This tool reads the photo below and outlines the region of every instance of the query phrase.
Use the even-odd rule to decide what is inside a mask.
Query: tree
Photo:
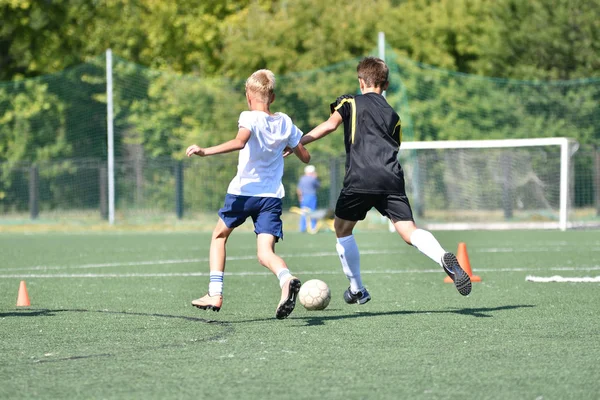
[[[487,50],[482,56],[476,72],[485,75],[509,77],[515,79],[565,80],[597,76],[600,66],[600,26],[597,19],[600,14],[600,0],[543,0],[527,1],[503,0],[492,4],[490,11],[495,22],[492,33],[494,39],[488,42]]]
[[[90,36],[90,27],[94,26],[96,19],[95,11],[98,6],[86,0],[71,0],[67,2],[62,2],[38,0],[29,1],[13,0],[0,0],[0,19],[2,23],[0,27],[0,80],[9,80],[40,75],[60,71],[70,66],[80,63],[87,56],[85,43]]]

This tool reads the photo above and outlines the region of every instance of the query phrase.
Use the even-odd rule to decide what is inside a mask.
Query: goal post
[[[399,159],[404,170],[408,196],[412,203],[416,219],[431,229],[465,230],[470,229],[556,229],[565,230],[570,227],[569,213],[573,195],[573,172],[571,157],[578,147],[577,142],[567,137],[551,138],[406,142],[401,143]]]

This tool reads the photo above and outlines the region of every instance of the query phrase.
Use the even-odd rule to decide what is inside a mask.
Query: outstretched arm
[[[250,137],[251,133],[249,129],[243,128],[239,128],[236,138],[233,139],[218,145],[206,148],[202,148],[195,144],[188,147],[186,151],[186,156],[190,157],[195,154],[202,157],[207,156],[219,154],[227,153],[243,149],[248,141]]]
[[[311,157],[307,149],[300,143],[294,148],[293,147],[293,152],[302,162],[307,163],[309,162]]]
[[[320,124],[305,135],[301,139],[300,143],[304,145],[310,143],[323,137],[336,130],[343,121],[342,116],[336,111],[334,111],[329,118],[329,119]]]

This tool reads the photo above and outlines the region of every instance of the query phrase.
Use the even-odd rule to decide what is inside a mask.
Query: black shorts
[[[414,221],[412,210],[408,199],[406,195],[392,194],[376,194],[354,193],[346,192],[342,189],[336,204],[335,215],[339,218],[349,221],[355,221],[364,220],[368,211],[375,206],[380,214],[388,218],[393,222],[402,221]]]

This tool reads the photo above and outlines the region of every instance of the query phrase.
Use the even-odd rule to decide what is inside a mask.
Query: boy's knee
[[[212,236],[212,240],[222,240],[226,241],[228,239],[229,233],[228,231],[215,229],[213,232]]]
[[[411,238],[413,233],[417,230],[417,228],[413,221],[398,221],[393,224],[396,230],[403,240],[408,244],[412,244]]]
[[[270,258],[271,259],[274,254],[272,250],[266,249],[259,249],[257,252],[257,259],[260,264],[266,267],[269,263]]]

